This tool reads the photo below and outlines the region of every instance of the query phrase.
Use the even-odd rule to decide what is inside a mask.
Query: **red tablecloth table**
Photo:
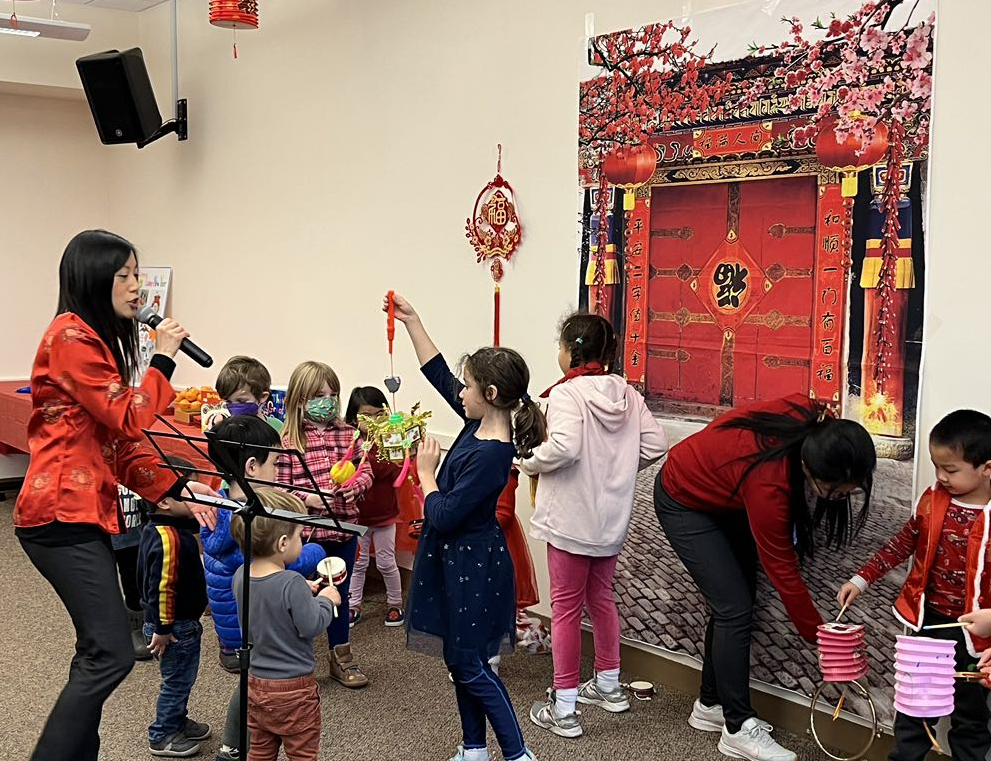
[[[0,381],[0,454],[28,453],[27,427],[31,409],[30,395],[26,393],[16,393],[16,389],[29,385],[27,380],[20,381]],[[180,440],[158,438],[158,442],[165,454],[184,458],[198,468],[212,471],[215,467],[204,457]],[[170,419],[171,423],[183,434],[193,436],[201,436],[199,427],[177,423]],[[170,431],[169,427],[157,420],[151,431]],[[200,478],[215,488],[219,485],[219,479]]]

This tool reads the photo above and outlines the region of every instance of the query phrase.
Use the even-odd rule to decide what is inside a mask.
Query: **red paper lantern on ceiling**
[[[209,7],[209,19],[211,24],[225,28],[238,29],[258,29],[258,5],[257,0],[210,0]]]
[[[614,149],[603,158],[602,170],[606,178],[611,185],[625,189],[624,200],[624,209],[628,211],[634,208],[634,190],[649,181],[655,170],[657,162],[657,153],[653,146],[641,144],[632,146],[621,146]]]
[[[847,197],[854,197],[857,191],[857,173],[861,170],[877,163],[883,159],[888,149],[889,141],[889,128],[883,123],[879,122],[875,125],[873,135],[869,144],[864,148],[861,139],[849,135],[841,142],[836,138],[835,129],[838,120],[837,116],[829,116],[821,121],[815,143],[816,157],[823,166],[843,172],[842,187],[842,196]]]

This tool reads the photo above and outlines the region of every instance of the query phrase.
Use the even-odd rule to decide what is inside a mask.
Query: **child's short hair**
[[[251,552],[253,557],[267,557],[276,553],[276,546],[280,537],[292,535],[293,531],[302,528],[298,525],[274,518],[258,517],[253,519],[252,525]],[[305,515],[307,510],[303,502],[294,495],[268,487],[259,487],[253,491],[265,508],[284,510]],[[240,515],[233,515],[231,522],[231,534],[244,554],[244,522]]]
[[[246,462],[253,457],[260,463],[264,463],[270,454],[269,449],[280,445],[279,435],[271,425],[255,415],[234,415],[223,420],[207,433],[209,457],[220,470],[236,477],[244,475]]]
[[[939,421],[932,430],[929,441],[931,445],[947,447],[959,453],[964,461],[975,467],[982,465],[991,460],[991,417],[979,411],[965,409],[951,412]]]
[[[261,401],[262,396],[271,391],[271,376],[266,367],[257,359],[243,355],[239,355],[230,358],[221,369],[216,380],[216,389],[219,396],[223,399],[227,399],[243,387],[247,387],[251,392],[257,401]]]
[[[188,481],[198,481],[198,475],[194,472],[195,468],[194,464],[184,458],[172,455],[165,456],[165,462],[177,470],[180,476]],[[137,505],[142,518],[142,522],[145,522],[149,516],[158,511],[158,505],[142,498],[137,499]]]
[[[357,421],[358,411],[361,406],[370,406],[379,409],[389,405],[384,394],[379,388],[371,386],[357,387],[352,390],[349,400],[345,416],[345,422],[354,427],[357,427]]]
[[[562,321],[559,334],[559,341],[571,351],[571,367],[576,368],[596,361],[609,370],[616,358],[618,344],[614,330],[610,322],[600,315],[581,312],[575,312]]]

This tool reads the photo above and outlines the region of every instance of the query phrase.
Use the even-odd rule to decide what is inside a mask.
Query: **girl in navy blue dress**
[[[463,384],[453,375],[410,303],[394,294],[395,317],[405,324],[425,376],[465,423],[439,471],[440,449],[436,440],[427,438],[420,446],[416,462],[425,500],[425,522],[416,555],[408,604],[407,647],[443,657],[453,677],[464,737],[452,761],[490,761],[486,743],[486,718],[491,725],[506,761],[535,759],[527,748],[505,687],[488,662],[491,657],[515,647],[516,613],[513,565],[496,514],[497,501],[508,480],[512,460],[518,455],[526,459],[545,436],[545,418],[527,392],[530,371],[518,353],[506,348],[481,348],[463,361]]]

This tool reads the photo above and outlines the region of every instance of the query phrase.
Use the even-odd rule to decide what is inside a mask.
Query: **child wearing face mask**
[[[287,389],[282,443],[284,448],[298,450],[324,496],[297,492],[312,515],[330,515],[341,521],[356,523],[359,517],[358,499],[373,485],[372,469],[367,462],[360,464],[361,446],[350,447],[356,436],[356,430],[340,418],[340,383],[337,375],[327,364],[307,360],[292,372]],[[344,559],[347,569],[347,578],[339,587],[342,599],[338,614],[327,630],[330,651],[330,671],[332,678],[349,688],[363,688],[369,683],[351,652],[348,600],[358,541],[354,535],[319,528],[306,532],[307,540],[319,544],[328,555]],[[305,488],[313,487],[298,458],[284,455],[278,461],[278,482]],[[335,483],[331,475],[332,468],[350,449],[353,453],[356,474],[346,486]],[[323,500],[330,506],[329,514]]]
[[[265,411],[271,396],[271,376],[266,367],[259,360],[247,356],[240,355],[230,358],[220,371],[216,381],[216,389],[219,396],[225,401],[231,416],[242,415],[256,415],[273,427],[276,431],[281,433],[284,424],[277,417],[267,415]]]

